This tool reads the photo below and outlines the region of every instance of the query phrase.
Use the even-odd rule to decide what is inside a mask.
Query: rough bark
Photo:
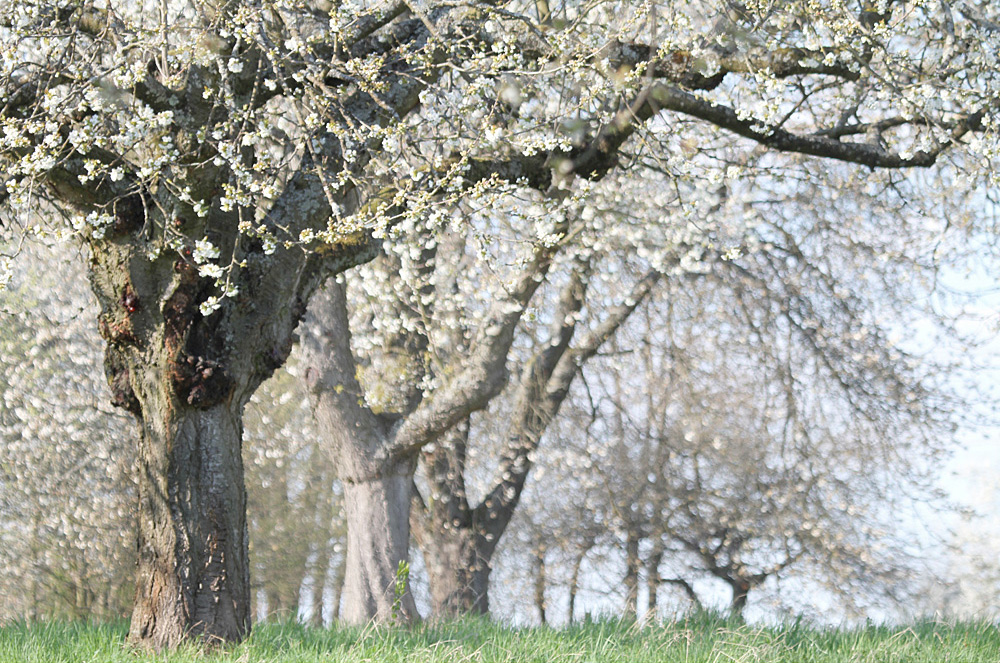
[[[101,307],[98,326],[106,342],[105,367],[113,403],[133,413],[139,424],[139,543],[138,584],[129,641],[140,648],[160,650],[193,638],[209,643],[240,641],[250,630],[250,603],[246,498],[241,452],[242,410],[255,388],[286,360],[306,300],[327,270],[336,272],[370,257],[372,248],[358,245],[320,257],[292,247],[265,254],[258,245],[241,248],[226,242],[224,230],[235,223],[230,216],[214,213],[201,223],[205,234],[220,237],[222,258],[246,261],[237,281],[242,296],[205,316],[199,306],[215,291],[213,280],[202,276],[184,253],[149,258],[141,229],[174,223],[153,210],[177,208],[175,199],[145,200],[139,193],[109,201],[120,221],[110,237],[91,242],[91,283]],[[292,192],[274,208],[286,218],[294,215],[295,203],[308,199],[305,187]],[[77,199],[85,209],[89,199]]]
[[[139,477],[140,509],[138,586],[129,641],[143,648],[162,650],[196,636],[209,641],[239,642],[250,629],[246,501],[241,453],[242,409],[253,390],[284,358],[297,315],[287,307],[271,310],[277,320],[265,322],[254,316],[249,320],[234,311],[204,317],[196,310],[205,287],[195,275],[184,267],[176,278],[151,270],[118,287],[114,282],[123,272],[109,269],[94,280],[104,303],[110,290],[125,293],[104,306],[102,330],[109,342],[106,365],[114,402],[134,413],[140,421]]]
[[[250,631],[249,582],[247,555],[248,536],[245,512],[246,499],[240,450],[241,428],[239,408],[228,402],[207,409],[185,408],[169,411],[163,420],[143,422],[139,458],[139,549],[137,590],[129,638],[157,649],[172,646],[192,636],[201,636],[210,641],[239,641]]]

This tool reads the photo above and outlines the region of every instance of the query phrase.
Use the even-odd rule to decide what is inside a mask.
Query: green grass
[[[259,625],[244,644],[207,654],[191,648],[159,656],[138,655],[123,646],[127,628],[124,624],[96,625],[60,622],[12,625],[0,628],[0,663],[134,663],[142,661],[236,663],[280,663],[326,661],[341,663],[481,663],[590,663],[611,662],[642,663],[733,663],[737,662],[798,663],[854,662],[887,663],[997,663],[1000,659],[1000,628],[990,622],[922,622],[900,627],[871,626],[853,629],[816,628],[800,624],[781,626],[747,626],[710,615],[699,615],[661,626],[640,628],[615,622],[596,622],[559,630],[544,628],[516,629],[479,620],[424,625],[408,630],[392,628],[316,629],[294,624]]]

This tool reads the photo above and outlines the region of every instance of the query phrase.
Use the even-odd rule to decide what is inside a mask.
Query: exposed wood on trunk
[[[239,286],[246,299],[226,301],[220,309],[206,316],[198,309],[212,291],[212,281],[200,275],[191,261],[164,256],[151,262],[139,237],[124,232],[94,243],[90,276],[101,307],[101,331],[107,341],[105,366],[114,403],[130,411],[139,420],[139,552],[137,588],[129,639],[137,647],[156,650],[170,648],[194,637],[208,643],[240,641],[250,630],[250,602],[246,500],[241,450],[243,408],[256,387],[284,362],[292,343],[292,334],[304,310],[304,303],[331,264],[348,265],[371,248],[350,247],[343,256],[320,258],[297,247],[279,249],[269,255],[254,247],[221,246],[223,253],[246,261]],[[141,216],[146,210],[174,209],[174,201],[168,197],[156,206],[124,206],[125,210]],[[209,216],[206,230],[232,222],[225,214]],[[170,222],[158,216],[128,224],[129,228]]]

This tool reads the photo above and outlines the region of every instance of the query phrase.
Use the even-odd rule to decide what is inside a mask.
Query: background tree
[[[772,356],[805,314],[822,335],[860,335],[853,343],[879,344],[881,331],[865,331],[867,310],[892,311],[901,319],[920,315],[910,280],[934,280],[938,265],[954,254],[943,224],[929,224],[917,209],[942,202],[922,200],[917,188],[924,183],[887,177],[884,185],[897,189],[891,196],[868,180],[841,173],[840,193],[826,195],[804,165],[793,183],[753,167],[742,182],[720,186],[714,195],[699,195],[694,184],[719,172],[692,168],[692,181],[674,178],[675,191],[650,193],[650,184],[660,174],[650,168],[649,179],[611,177],[590,189],[583,211],[567,228],[572,240],[550,249],[554,260],[518,322],[503,364],[513,378],[509,390],[491,395],[489,414],[477,413],[426,446],[412,525],[431,576],[432,608],[437,615],[486,610],[491,557],[518,502],[539,443],[580,368],[644,298],[656,281],[668,280],[677,289],[703,278],[723,282],[726,294],[706,304],[704,324],[743,325],[742,345],[763,322],[754,317],[796,308],[798,317],[785,331],[756,339],[760,350],[747,349],[748,361],[796,363],[788,357]],[[435,236],[434,250],[414,253],[409,242],[386,246],[396,257],[364,268],[366,292],[355,299],[354,344],[367,380],[365,398],[403,417],[414,403],[435,397],[436,377],[470,367],[471,330],[478,329],[482,298],[499,300],[505,293],[485,297],[506,264],[514,264],[527,279],[531,264],[498,251],[481,267],[468,248],[474,242],[442,233]],[[841,373],[862,371],[873,355],[841,340],[820,342],[816,353],[833,352]],[[885,298],[876,303],[843,302],[856,279],[884,281]],[[886,232],[881,220],[899,216],[905,205],[916,220]],[[505,207],[491,206],[480,222],[510,233],[491,215]],[[675,206],[675,222],[648,220]],[[942,381],[953,372],[943,363],[935,369]],[[657,326],[650,324],[640,338],[657,338]],[[738,322],[732,324],[727,307],[737,307]],[[470,459],[470,449],[479,444],[478,459]],[[963,200],[953,201],[958,219]],[[939,397],[912,393],[913,399]],[[495,436],[494,444],[476,439]]]
[[[250,539],[250,551],[252,556],[251,589],[255,594],[256,618],[301,619],[323,626],[325,613],[335,619],[337,615],[344,581],[343,551],[346,541],[341,489],[329,456],[322,447],[307,395],[301,387],[301,380],[288,372],[296,368],[294,358],[287,368],[279,370],[254,396],[247,409],[245,441]]]
[[[359,513],[379,509],[378,520],[397,523],[385,529],[396,533],[388,540],[357,542],[374,557],[383,559],[368,587],[357,592],[366,597],[384,594],[380,608],[377,599],[364,598],[370,607],[362,612],[387,614],[386,588],[390,586],[397,562],[405,556],[406,526],[398,522],[405,510],[406,476],[412,472],[412,451],[433,444],[430,476],[440,484],[429,489],[440,498],[422,502],[435,524],[416,518],[416,528],[425,545],[441,544],[427,558],[429,573],[440,576],[430,584],[438,611],[485,610],[485,586],[492,546],[507,522],[516,498],[487,500],[498,506],[489,517],[485,505],[479,514],[468,502],[466,488],[458,480],[466,443],[466,416],[481,409],[503,387],[502,355],[510,349],[526,296],[534,296],[535,286],[514,280],[498,302],[508,309],[486,317],[472,333],[493,330],[484,337],[445,341],[449,348],[464,342],[470,348],[460,361],[437,361],[432,374],[425,364],[434,363],[419,355],[432,350],[433,334],[423,327],[436,322],[433,307],[440,304],[438,266],[449,243],[441,229],[449,217],[439,210],[422,219],[416,212],[426,207],[401,211],[401,222],[388,234],[405,245],[384,263],[396,281],[379,280],[366,271],[365,282],[380,284],[381,305],[393,321],[380,323],[397,337],[383,342],[391,370],[397,370],[401,360],[408,370],[395,372],[406,384],[388,412],[374,413],[356,404],[362,400],[372,401],[363,382],[352,383],[355,360],[349,344],[341,342],[338,351],[321,345],[316,353],[313,389],[319,392],[340,389],[339,395],[319,395],[340,410],[329,416],[329,424],[363,432],[349,443],[339,439],[335,444],[343,465],[367,466],[363,473],[370,477],[396,477],[392,482],[363,480],[366,507],[359,507]],[[561,184],[545,175],[535,180],[534,162],[523,154],[539,149],[529,140],[540,116],[557,121],[540,103],[541,84],[509,77],[485,77],[496,85],[483,90],[484,79],[472,80],[467,76],[445,79],[437,86],[422,93],[422,109],[415,115],[434,124],[417,124],[392,152],[409,161],[422,183],[442,171],[430,154],[440,160],[446,156],[440,145],[448,147],[446,163],[454,163],[456,153],[469,161],[460,182],[440,186],[439,202],[452,202],[458,189],[466,216],[478,207],[488,210],[498,206],[499,194],[476,187],[488,176],[503,179],[515,173],[518,182],[551,193],[551,186]],[[899,166],[935,161],[936,148],[925,150],[917,162],[907,158],[885,161],[857,143],[845,148],[844,138],[861,131],[861,124],[846,130],[820,130],[809,139],[820,141],[809,146],[778,130],[741,124],[736,115],[710,113],[695,96],[675,95],[659,81],[641,93],[633,106],[618,113],[615,122],[604,126],[579,156],[596,167],[590,174],[595,180],[605,176],[611,154],[621,154],[630,165],[640,161],[645,168],[631,168],[623,178],[661,177],[696,180],[690,160],[702,153],[706,160],[721,159],[729,168],[716,169],[712,180],[727,197],[732,191],[748,197],[758,176],[746,174],[760,168],[772,181],[773,191],[781,190],[774,182],[788,182],[786,171],[765,155],[741,155],[738,148],[693,124],[681,123],[675,132],[654,122],[655,130],[637,135],[636,121],[646,121],[661,108],[679,110],[777,148],[861,161],[870,165]],[[792,55],[791,50],[757,62],[764,37],[759,35],[749,42],[735,43],[728,39],[734,34],[745,34],[736,24],[743,21],[762,31],[771,15],[752,17],[737,11],[720,21],[731,33],[703,51],[712,63],[721,58],[716,78],[686,69],[683,74],[646,69],[647,82],[661,75],[685,87],[715,90],[725,75],[750,69],[765,79],[767,75],[755,69],[764,61],[773,66],[774,86],[783,86],[780,80],[821,75],[838,79],[851,88],[862,78],[848,66],[837,66],[837,58],[824,53],[824,64],[812,60],[807,50],[794,50],[795,62],[781,59]],[[507,461],[517,471],[502,471],[496,495],[516,494],[530,464],[525,461],[540,435],[537,430],[552,414],[539,414],[538,401],[525,391],[532,408],[526,409],[521,433],[511,434],[522,442],[509,450]],[[619,92],[581,83],[559,98],[579,112],[589,103],[608,109],[621,100]],[[553,248],[541,245],[530,258],[519,259],[526,272],[548,275]],[[318,316],[315,326],[328,328],[323,334],[342,339],[349,316],[342,311]],[[644,56],[613,48],[607,59],[627,78]],[[443,140],[440,133],[441,108],[430,103],[436,96],[463,113],[453,119],[453,131]],[[888,11],[882,14],[868,13],[851,18],[866,30],[884,27],[891,17]],[[575,158],[571,141],[558,160],[569,171],[588,173]],[[494,126],[487,133],[496,145],[480,146],[476,124],[485,118]],[[685,213],[691,215],[708,210],[707,196],[686,205]],[[601,31],[590,23],[607,7],[601,7],[592,15],[581,13],[578,25]],[[753,52],[748,64],[736,65],[727,58],[735,52]],[[978,121],[953,128],[958,131],[946,140],[950,144],[970,129],[978,129]],[[546,353],[553,366],[534,365],[544,373],[554,370],[559,355],[554,348]],[[546,232],[551,238],[573,233],[556,222]],[[400,200],[406,197],[399,183],[384,193]],[[800,88],[802,100],[819,101],[813,90]],[[562,72],[586,81],[592,71]],[[411,364],[399,359],[407,348],[417,359]],[[516,156],[498,160],[494,153],[513,149]],[[870,50],[860,57],[866,67],[872,66],[873,54]],[[587,122],[577,124],[581,137],[588,138]],[[387,305],[385,296],[403,298],[402,304]],[[799,27],[793,29],[796,41],[810,31]],[[597,195],[594,186],[584,186],[588,199]],[[322,364],[338,354],[337,367]],[[439,380],[437,391],[421,386]],[[873,132],[890,128],[889,124],[869,127]],[[622,35],[636,28],[616,25]],[[679,14],[669,14],[665,21],[681,20]],[[372,457],[386,464],[378,468],[371,464]],[[837,121],[849,122],[853,109]],[[494,104],[494,108],[484,111],[480,103]],[[834,144],[819,146],[832,135]],[[386,503],[395,505],[386,512],[380,511]],[[535,375],[533,390],[543,382]],[[528,209],[538,201],[529,197]],[[546,386],[556,393],[562,387]],[[616,203],[628,204],[621,195]],[[727,178],[737,180],[730,188]],[[448,476],[454,483],[444,487]],[[519,44],[514,34],[509,41]],[[679,156],[665,158],[672,151]],[[721,30],[717,21],[712,30]],[[489,236],[485,230],[475,234]]]
[[[937,500],[934,478],[955,427],[969,406],[954,392],[956,367],[944,344],[924,345],[937,324],[944,335],[953,335],[949,319],[925,308],[932,299],[918,284],[934,289],[937,260],[948,249],[926,217],[894,240],[879,224],[868,226],[876,209],[856,198],[840,201],[836,225],[824,221],[822,204],[801,205],[792,220],[770,219],[758,226],[770,248],[746,255],[683,285],[670,282],[632,318],[608,357],[600,357],[585,367],[587,390],[573,399],[574,413],[554,447],[579,449],[583,460],[570,463],[563,457],[548,470],[575,487],[587,473],[604,496],[604,521],[614,531],[624,567],[625,613],[636,614],[641,576],[645,574],[652,608],[659,584],[670,583],[698,602],[696,587],[712,576],[731,589],[731,610],[742,613],[748,594],[770,577],[793,574],[825,580],[827,590],[846,592],[848,600],[863,601],[878,590],[903,602],[914,589],[905,587],[903,570],[915,566],[911,528],[917,512],[914,504]],[[852,259],[861,248],[883,258],[879,263]],[[906,251],[891,248],[899,241],[911,243]],[[882,196],[874,205],[894,205]]]

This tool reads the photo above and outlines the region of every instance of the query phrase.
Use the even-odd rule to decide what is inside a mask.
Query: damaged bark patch
[[[145,225],[145,207],[141,194],[136,193],[116,200],[113,206],[113,214],[114,218],[112,229],[112,235],[124,235],[138,230]]]
[[[202,316],[198,308],[206,297],[210,286],[207,280],[201,279],[193,265],[180,260],[175,265],[175,271],[180,274],[180,280],[174,291],[164,304],[165,342],[170,361],[169,376],[174,393],[179,400],[195,407],[207,408],[224,401],[232,391],[233,383],[225,366],[227,355],[224,337],[219,331],[221,315]]]
[[[179,358],[173,362],[171,373],[172,383],[176,396],[194,407],[205,408],[210,407],[226,399],[232,389],[232,382],[226,370],[220,362],[207,357],[190,354]]]
[[[130,371],[121,353],[112,345],[108,345],[105,354],[105,372],[112,395],[111,403],[115,406],[125,409],[137,417],[141,417],[141,407],[133,389]]]
[[[102,314],[98,316],[98,327],[100,335],[109,343],[116,346],[136,345],[137,341],[132,324],[131,319],[127,317],[119,317],[106,314]]]
[[[165,341],[168,352],[174,354],[180,351],[184,344],[187,333],[198,314],[198,300],[201,287],[197,271],[194,266],[182,260],[177,260],[174,265],[174,271],[180,275],[180,281],[172,294],[163,305],[163,313],[166,334]]]
[[[130,314],[139,310],[139,298],[130,284],[127,283],[124,288],[121,297],[120,302],[125,311]]]
[[[140,300],[131,283],[126,281],[118,301],[119,307],[108,310],[98,316],[98,326],[100,335],[111,344],[117,346],[138,345],[138,342],[132,317],[140,308]]]

